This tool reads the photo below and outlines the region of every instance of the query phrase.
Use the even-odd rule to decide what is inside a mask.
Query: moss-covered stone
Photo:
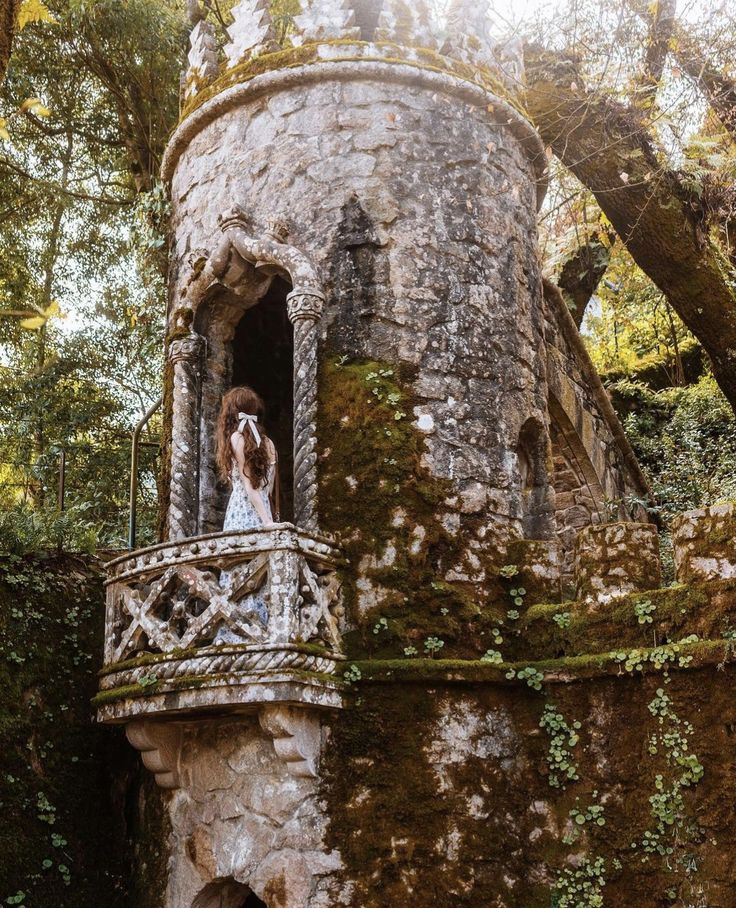
[[[736,828],[736,811],[721,794],[733,781],[733,761],[725,759],[736,711],[723,680],[734,668],[710,666],[673,673],[665,686],[662,674],[589,678],[585,683],[546,685],[538,692],[526,685],[488,684],[492,667],[459,686],[453,676],[461,667],[437,662],[410,665],[414,680],[383,663],[384,678],[370,677],[369,663],[359,663],[364,678],[355,685],[356,706],[333,719],[323,787],[330,823],[327,844],[340,849],[345,865],[342,877],[351,881],[354,903],[366,908],[380,908],[392,904],[474,906],[496,904],[517,908],[548,908],[556,903],[556,880],[563,869],[578,867],[584,859],[603,858],[604,904],[659,908],[667,904],[691,904],[696,895],[707,891],[709,904],[730,904],[736,895],[730,868],[729,843]],[[684,788],[672,823],[660,841],[667,853],[647,852],[641,845],[655,825],[650,797],[667,791],[681,769],[668,762],[666,747],[652,750],[652,736],[662,730],[651,704],[660,703],[663,688],[691,753],[705,770],[701,780]],[[581,723],[572,750],[579,778],[562,789],[549,785],[548,738],[539,725],[546,703],[570,723]],[[603,805],[603,823],[576,823],[570,813],[590,805]]]
[[[3,822],[0,832],[0,901],[25,892],[22,904],[32,908],[82,908],[102,905],[156,908],[165,884],[165,831],[159,796],[142,778],[138,755],[125,743],[122,731],[96,727],[90,706],[102,653],[103,595],[101,578],[96,568],[76,557],[4,557],[0,563],[0,752],[2,756],[0,800]],[[145,865],[135,863],[135,851],[140,848],[147,855]]]
[[[701,640],[730,638],[736,631],[736,580],[724,580],[690,587],[681,585],[631,594],[618,600],[606,609],[594,614],[588,613],[579,602],[541,604],[530,607],[519,621],[516,635],[510,635],[503,653],[512,658],[557,658],[585,653],[599,653],[629,647],[644,647],[676,642],[695,633]]]
[[[297,47],[288,47],[272,53],[263,54],[229,69],[190,99],[183,109],[181,119],[183,120],[203,104],[226,89],[239,84],[243,84],[264,73],[306,65],[337,62],[379,62],[410,65],[420,70],[446,73],[480,86],[509,102],[526,117],[521,101],[492,71],[453,60],[427,48],[409,47],[391,42],[364,42],[342,39],[313,43],[306,43]],[[331,54],[328,59],[320,55],[320,47],[345,48],[344,56],[337,53]]]
[[[422,462],[424,439],[410,419],[414,404],[409,375],[389,363],[332,357],[323,362],[319,380],[318,438],[326,445],[320,456],[319,487],[320,516],[323,529],[338,536],[348,559],[343,571],[343,592],[351,622],[357,629],[347,634],[348,654],[400,655],[408,645],[421,651],[428,636],[443,640],[447,648],[442,653],[461,657],[486,651],[489,629],[500,621],[509,605],[498,577],[499,552],[495,549],[473,552],[485,569],[486,582],[446,581],[448,571],[467,557],[465,534],[449,532],[441,520],[451,488],[449,481],[433,476]]]

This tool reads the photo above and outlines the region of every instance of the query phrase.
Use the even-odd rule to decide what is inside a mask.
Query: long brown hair
[[[253,485],[258,488],[265,484],[268,472],[269,454],[266,442],[267,436],[262,426],[262,421],[265,410],[263,400],[252,388],[245,386],[231,388],[223,397],[217,423],[216,450],[216,461],[218,473],[222,480],[230,482],[233,459],[231,436],[237,429],[240,421],[238,414],[243,413],[257,416],[258,430],[261,436],[261,445],[257,446],[252,432],[248,428],[243,432],[245,469]]]

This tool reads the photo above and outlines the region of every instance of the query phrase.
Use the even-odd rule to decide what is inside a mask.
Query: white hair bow
[[[261,443],[261,436],[257,427],[257,416],[240,412],[237,417],[240,421],[238,428],[238,432],[242,434],[245,430],[246,425],[249,426],[254,438],[257,447],[260,447]]]

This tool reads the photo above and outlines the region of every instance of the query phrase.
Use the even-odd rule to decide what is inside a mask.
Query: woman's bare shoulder
[[[242,451],[244,446],[244,442],[243,435],[239,432],[235,430],[230,437],[230,443],[233,451],[237,452]]]
[[[274,443],[271,438],[267,437],[266,440],[267,451],[270,459],[274,463],[278,458],[278,454]]]

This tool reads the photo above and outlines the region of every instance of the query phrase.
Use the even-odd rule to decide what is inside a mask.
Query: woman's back
[[[261,442],[265,447],[268,454],[268,461],[265,476],[261,477],[259,482],[249,475],[247,467],[243,463],[243,439],[241,431],[237,431],[231,436],[232,456],[231,478],[232,486],[232,493],[229,500],[223,526],[223,531],[234,531],[252,529],[273,522],[271,499],[274,489],[276,475],[277,457],[275,447],[268,437],[262,435]],[[249,484],[259,497],[262,508],[252,501],[248,488]]]

